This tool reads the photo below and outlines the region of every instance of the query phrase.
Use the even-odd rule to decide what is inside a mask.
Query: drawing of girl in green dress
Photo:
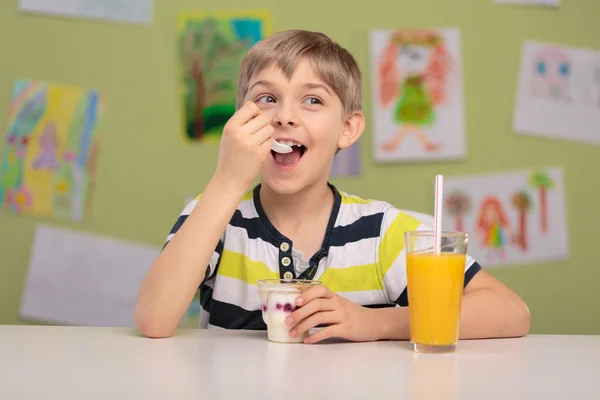
[[[413,134],[418,138],[426,151],[436,151],[440,145],[431,141],[422,128],[434,125],[436,121],[436,106],[445,102],[446,98],[446,78],[448,74],[450,65],[450,58],[445,46],[444,39],[438,32],[431,30],[399,30],[392,34],[391,39],[384,52],[379,68],[379,81],[380,103],[385,107],[396,101],[393,111],[394,120],[400,127],[392,139],[382,144],[382,151],[394,151],[399,147],[406,135]]]

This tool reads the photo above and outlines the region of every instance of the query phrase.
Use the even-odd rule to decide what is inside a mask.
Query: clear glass
[[[268,340],[281,343],[302,343],[307,334],[297,336],[293,338],[289,336],[289,328],[285,322],[286,318],[296,309],[296,298],[303,292],[311,288],[323,284],[319,281],[296,279],[268,279],[257,281],[258,286],[260,293],[262,309],[262,316],[267,328]]]
[[[410,231],[405,233],[405,238],[409,315],[410,332],[412,345],[414,351],[425,353],[441,353],[454,352],[458,341],[459,323],[463,291],[468,239],[468,234],[461,232],[441,232],[441,248],[439,254],[434,254],[434,231]]]

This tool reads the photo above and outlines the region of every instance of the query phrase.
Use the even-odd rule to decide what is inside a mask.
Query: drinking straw
[[[435,182],[435,196],[434,225],[434,254],[439,255],[441,251],[441,243],[442,221],[442,217],[443,177],[442,175],[436,175]]]

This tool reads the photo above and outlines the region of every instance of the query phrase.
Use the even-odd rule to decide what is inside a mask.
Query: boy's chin
[[[268,177],[263,177],[261,181],[263,185],[266,185],[274,192],[281,195],[291,195],[296,194],[305,189],[307,185],[303,182],[299,182],[298,180],[287,180],[271,179]]]

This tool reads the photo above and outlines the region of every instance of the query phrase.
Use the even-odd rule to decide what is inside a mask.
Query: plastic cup
[[[410,337],[414,351],[424,353],[441,353],[454,352],[458,341],[460,312],[462,302],[468,235],[462,232],[442,232],[440,251],[434,252],[435,239],[433,231],[411,231],[405,233],[406,259],[409,313]]]
[[[290,314],[297,309],[296,302],[297,297],[306,290],[321,284],[319,281],[295,279],[286,280],[282,279],[268,279],[257,281],[261,299],[263,320],[267,326],[267,335],[269,341],[283,343],[302,343],[307,334],[299,335],[293,338],[289,336],[289,328],[285,321]]]

